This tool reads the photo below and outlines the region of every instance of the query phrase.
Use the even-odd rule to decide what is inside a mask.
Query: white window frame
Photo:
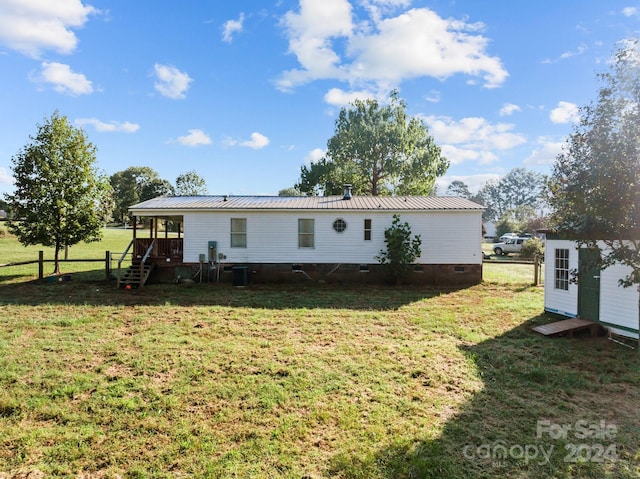
[[[247,218],[230,218],[230,248],[247,248]]]
[[[298,248],[315,248],[315,220],[311,218],[298,218]],[[310,225],[310,228],[307,227]]]

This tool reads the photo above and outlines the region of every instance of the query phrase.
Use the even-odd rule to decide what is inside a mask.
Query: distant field
[[[529,265],[485,265],[485,283],[461,290],[408,287],[337,286],[321,284],[235,288],[228,285],[153,285],[137,290],[120,290],[103,281],[46,284],[21,280],[0,283],[0,477],[145,478],[201,477],[308,478],[637,478],[640,474],[638,407],[640,400],[640,354],[601,338],[546,338],[531,331],[532,326],[553,320],[543,313],[543,288],[530,286]]]
[[[103,231],[103,238],[100,242],[88,243],[80,243],[69,248],[69,259],[78,259],[92,258],[99,259],[105,258],[106,251],[110,251],[117,258],[127,247],[132,238],[132,229],[106,228]],[[54,259],[54,248],[46,247],[39,245],[25,247],[18,242],[16,238],[6,233],[6,224],[0,223],[0,264],[38,260],[38,251],[43,250],[45,259]],[[23,265],[7,268],[0,268],[0,281],[18,280],[22,277],[31,278],[36,278],[38,273],[38,264]],[[90,263],[71,263],[63,264],[62,270],[66,272],[91,272],[84,276],[89,279],[102,279],[104,275],[104,263]],[[53,263],[45,263],[45,274],[52,272],[54,267]],[[64,252],[60,252],[60,258],[64,258]]]

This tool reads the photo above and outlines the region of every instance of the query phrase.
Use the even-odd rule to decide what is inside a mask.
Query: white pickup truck
[[[509,238],[504,242],[496,243],[493,247],[494,254],[498,256],[504,255],[508,255],[510,253],[519,253],[521,250],[523,244],[531,238],[525,237]]]

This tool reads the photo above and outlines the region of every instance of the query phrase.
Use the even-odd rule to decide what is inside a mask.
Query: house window
[[[364,239],[365,241],[369,241],[371,240],[372,220],[370,219],[364,219]]]
[[[314,248],[314,219],[298,219],[298,248]]]
[[[336,219],[333,223],[333,228],[336,232],[341,233],[345,231],[347,226],[346,222],[343,219],[339,218],[340,219]]]
[[[231,248],[247,248],[247,222],[246,218],[231,218]]]
[[[555,249],[555,263],[554,267],[555,283],[555,289],[564,290],[568,290],[569,282],[569,249]]]

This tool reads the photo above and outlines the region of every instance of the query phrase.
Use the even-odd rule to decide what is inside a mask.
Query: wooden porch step
[[[148,279],[153,268],[153,265],[147,264],[144,265],[142,271],[139,264],[135,264],[130,266],[124,274],[120,282],[121,285],[144,285]]]
[[[537,332],[546,336],[556,336],[566,334],[570,337],[572,337],[574,332],[582,331],[588,329],[592,337],[597,336],[601,326],[595,322],[580,318],[571,318],[569,319],[563,320],[544,325],[533,327],[532,330]]]

